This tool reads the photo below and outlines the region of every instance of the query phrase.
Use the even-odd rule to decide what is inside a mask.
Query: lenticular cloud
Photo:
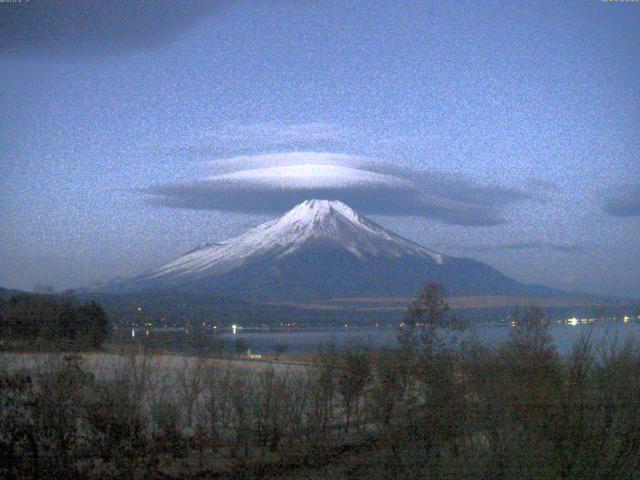
[[[238,171],[262,168],[296,166],[312,164],[315,165],[327,165],[342,166],[356,168],[370,168],[374,165],[381,163],[377,160],[369,157],[341,153],[327,152],[303,151],[235,156],[230,158],[210,160],[204,163],[204,167],[211,171],[222,172],[234,172]]]
[[[207,180],[211,182],[223,182],[256,185],[266,188],[275,187],[299,189],[310,188],[347,188],[355,186],[378,185],[409,185],[403,179],[370,171],[337,165],[325,164],[302,164],[300,165],[279,166],[264,168],[244,170],[211,176]]]
[[[419,216],[436,219],[449,224],[473,226],[489,226],[504,223],[501,207],[527,198],[526,194],[516,190],[476,184],[467,179],[405,169],[368,157],[328,152],[287,152],[237,157],[210,161],[202,164],[203,174],[192,181],[158,185],[140,189],[150,203],[173,208],[204,209],[260,213],[280,213],[309,198],[323,198],[342,201],[367,214]]]

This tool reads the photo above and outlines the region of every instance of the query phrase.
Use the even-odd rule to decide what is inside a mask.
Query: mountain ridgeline
[[[554,297],[560,293],[547,287],[525,285],[506,276],[486,264],[470,259],[443,255],[399,236],[359,214],[340,201],[308,200],[298,205],[284,215],[228,240],[199,247],[156,269],[131,279],[110,284],[107,288],[111,292],[129,293],[144,290],[167,289],[220,295],[257,302],[308,301],[337,298],[368,297],[415,296],[427,282],[441,282],[450,295],[500,295],[538,297]]]

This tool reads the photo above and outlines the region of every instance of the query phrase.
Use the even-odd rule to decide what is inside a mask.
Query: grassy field
[[[131,349],[124,348],[118,353],[96,352],[68,352],[54,353],[0,352],[0,367],[9,372],[23,371],[28,372],[35,372],[40,371],[48,365],[55,365],[61,363],[65,357],[73,357],[78,358],[85,369],[99,378],[107,380],[112,379],[125,368],[137,365],[143,366],[161,379],[174,380],[179,372],[186,369],[203,368],[220,370],[225,369],[248,373],[259,373],[271,368],[278,375],[303,374],[309,367],[302,363],[296,363],[290,360],[282,361],[241,358],[214,358],[165,353],[141,353]]]

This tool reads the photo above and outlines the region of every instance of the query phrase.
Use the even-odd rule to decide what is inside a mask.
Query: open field
[[[78,353],[44,353],[4,352],[0,353],[0,367],[10,372],[23,371],[27,372],[40,370],[48,365],[58,363],[67,356],[78,357],[86,370],[103,379],[110,379],[125,367],[132,365],[143,365],[160,377],[169,380],[174,380],[178,372],[185,369],[200,368],[225,369],[231,370],[241,373],[259,373],[268,368],[280,375],[297,374],[304,373],[309,367],[291,362],[279,362],[271,360],[231,359],[219,359],[173,354],[146,354],[131,352],[126,354],[123,348],[123,353],[84,352]]]

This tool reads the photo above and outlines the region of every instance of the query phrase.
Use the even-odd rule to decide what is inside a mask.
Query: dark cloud
[[[613,216],[620,217],[636,217],[640,216],[640,185],[630,185],[620,189],[620,194],[610,198],[604,203],[604,211]]]
[[[522,250],[551,250],[563,253],[574,254],[581,254],[586,253],[587,249],[583,246],[574,244],[569,244],[541,241],[531,241],[529,242],[518,242],[487,245],[460,245],[452,248],[458,250],[484,252],[506,251],[513,250],[517,251]]]
[[[184,2],[173,0],[136,1],[128,0],[24,0],[18,3],[0,2],[0,54],[97,54],[114,53],[159,45],[169,41],[215,11],[219,2],[207,0],[190,0]]]
[[[175,208],[234,211],[252,213],[281,213],[303,201],[312,198],[340,200],[360,212],[366,214],[420,216],[437,219],[450,224],[473,226],[491,226],[504,223],[499,211],[487,207],[456,202],[423,194],[416,190],[390,186],[373,186],[348,188],[321,188],[283,189],[246,186],[242,188],[222,185],[215,182],[200,181],[199,182],[161,185],[138,190],[151,197],[147,200],[152,204]]]
[[[476,182],[459,175],[437,172],[420,172],[408,169],[400,169],[383,165],[371,165],[370,170],[390,174],[410,180],[422,191],[428,192],[432,195],[455,201],[487,207],[500,207],[527,200],[536,198],[529,193],[519,189],[505,187],[497,185],[487,185]]]

